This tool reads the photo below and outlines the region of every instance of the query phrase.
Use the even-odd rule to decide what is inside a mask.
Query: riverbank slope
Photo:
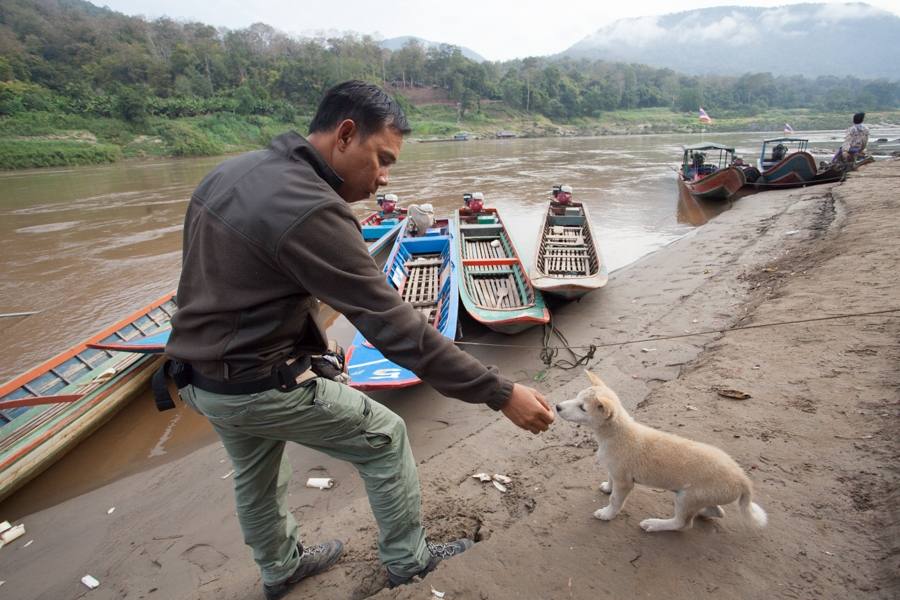
[[[445,563],[423,582],[398,590],[387,590],[375,550],[376,529],[358,477],[347,467],[294,445],[288,450],[295,470],[289,502],[308,541],[335,536],[346,542],[346,555],[334,570],[301,584],[291,597],[426,599],[434,587],[451,599],[582,599],[633,597],[712,598],[889,598],[897,594],[897,460],[900,321],[893,315],[876,315],[808,322],[621,345],[630,340],[895,309],[900,295],[900,241],[896,238],[900,160],[870,164],[841,184],[752,195],[681,240],[615,273],[606,289],[555,310],[555,321],[573,345],[601,344],[591,365],[617,392],[637,420],[724,448],[748,471],[756,487],[756,499],[770,514],[769,528],[755,531],[742,524],[733,506],[724,520],[701,523],[685,533],[646,534],[638,526],[640,519],[671,513],[672,493],[637,487],[620,517],[606,524],[590,516],[606,499],[597,489],[603,477],[594,460],[595,443],[588,431],[560,421],[540,437],[520,432],[489,409],[442,398],[424,386],[379,399],[405,417],[420,468],[426,523],[433,539],[472,535],[480,542],[466,554]],[[239,535],[224,450],[214,443],[190,455],[26,517],[27,536],[0,550],[0,575],[6,595],[24,598],[104,598],[231,599],[260,597],[258,574]],[[545,370],[536,350],[474,346],[469,351],[517,379],[540,387],[554,403],[573,396],[588,383],[581,371]],[[513,339],[483,332],[465,337],[470,341],[540,345],[540,333],[534,330]],[[514,480],[505,494],[470,477],[480,471],[506,474]],[[302,487],[307,475],[335,476],[338,486],[326,492]],[[718,387],[744,390],[751,398],[739,402],[715,394]],[[86,572],[101,580],[101,587],[87,594],[79,580]]]

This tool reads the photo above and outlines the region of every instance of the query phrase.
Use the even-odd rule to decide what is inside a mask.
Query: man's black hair
[[[329,89],[321,100],[316,113],[309,126],[309,133],[324,132],[331,131],[345,119],[351,119],[355,122],[363,137],[378,132],[386,125],[405,135],[410,133],[411,129],[401,106],[379,87],[362,81],[351,80],[336,85]]]
[[[861,124],[863,121],[865,117],[865,113],[864,112],[860,112],[853,115],[853,123],[856,124]]]

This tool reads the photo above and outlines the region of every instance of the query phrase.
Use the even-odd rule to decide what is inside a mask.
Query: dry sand
[[[336,568],[299,586],[289,598],[344,599],[425,599],[435,587],[449,600],[653,598],[898,598],[898,404],[900,385],[900,313],[759,328],[600,348],[591,365],[617,392],[639,421],[722,447],[747,469],[756,487],[756,500],[769,512],[769,527],[759,531],[744,525],[732,506],[723,521],[701,522],[688,532],[646,534],[637,525],[645,517],[670,515],[672,493],[637,487],[621,515],[609,523],[590,516],[606,499],[597,489],[602,476],[593,459],[595,444],[587,430],[559,421],[542,437],[522,433],[488,409],[443,399],[426,387],[381,399],[406,418],[420,467],[426,521],[432,539],[471,535],[480,542],[466,554],[445,563],[424,581],[398,590],[386,590],[375,550],[376,530],[358,478],[349,468],[296,446],[289,451],[296,471],[290,499],[307,541],[334,536],[346,542],[346,555]],[[900,160],[870,164],[842,184],[752,195],[684,239],[614,274],[607,288],[555,311],[556,322],[573,344],[603,344],[649,337],[900,308]],[[240,599],[261,597],[259,577],[239,534],[223,449],[215,443],[176,461],[122,480],[27,517],[27,536],[0,551],[0,593],[9,598],[81,598]],[[520,381],[536,383],[555,403],[588,385],[582,371],[544,370],[536,350],[469,349]],[[506,474],[515,480],[506,494],[469,477],[479,471]],[[302,487],[307,476],[326,473],[338,479],[338,487],[322,492]],[[477,341],[540,344],[538,331],[510,339],[490,334]],[[717,395],[716,387],[744,390],[752,397],[741,402]],[[102,582],[90,592],[78,580],[88,572]]]

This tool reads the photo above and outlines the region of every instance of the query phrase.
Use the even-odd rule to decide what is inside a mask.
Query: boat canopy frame
[[[733,162],[735,157],[735,148],[715,143],[700,143],[696,144],[683,146],[682,176],[689,179],[693,162],[696,155],[703,155],[703,164],[717,166],[714,172],[730,166]],[[717,162],[708,160],[710,154],[718,150]]]
[[[785,146],[787,150],[783,156],[793,153],[807,151],[809,140],[805,138],[793,137],[779,137],[764,140],[761,148],[759,160],[759,165],[764,165],[764,163],[773,163],[778,162],[773,155],[766,156],[766,149],[771,146],[776,147],[780,144]]]

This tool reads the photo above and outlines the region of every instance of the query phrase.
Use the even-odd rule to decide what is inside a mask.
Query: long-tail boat
[[[696,198],[730,200],[746,183],[745,172],[739,167],[733,166],[735,148],[713,143],[700,143],[684,147],[682,166],[678,173],[678,181],[680,186],[685,189]]]
[[[589,292],[604,286],[608,280],[608,270],[600,252],[597,239],[594,235],[587,207],[582,203],[572,201],[572,189],[569,185],[554,186],[553,197],[545,212],[539,231],[539,241],[532,270],[531,279],[534,287],[544,293],[553,294],[568,299],[577,299]]]
[[[759,175],[753,183],[758,187],[763,188],[793,187],[803,185],[813,181],[818,171],[815,158],[807,151],[808,140],[803,138],[789,137],[781,137],[764,140],[757,164]]]
[[[412,227],[404,226],[397,237],[383,269],[388,282],[396,289],[403,299],[423,314],[428,321],[446,337],[452,340],[456,338],[458,311],[458,285],[455,272],[458,267],[458,254],[452,238],[456,237],[454,221],[440,218],[420,235],[413,235]],[[390,361],[358,331],[347,353],[346,362],[350,386],[362,390],[381,390],[401,388],[417,384],[421,381],[413,372]]]
[[[176,309],[174,293],[169,293],[95,335],[0,386],[0,500],[36,476],[109,419],[136,394],[145,388],[160,358],[155,352],[147,353],[98,348],[93,346],[140,345],[161,333],[168,335],[169,322]]]
[[[497,209],[484,206],[482,193],[464,195],[465,206],[457,210],[455,215],[459,230],[456,242],[462,266],[458,271],[460,296],[467,311],[476,320],[492,330],[507,334],[515,334],[531,327],[549,322],[550,315],[540,291],[533,286]]]

